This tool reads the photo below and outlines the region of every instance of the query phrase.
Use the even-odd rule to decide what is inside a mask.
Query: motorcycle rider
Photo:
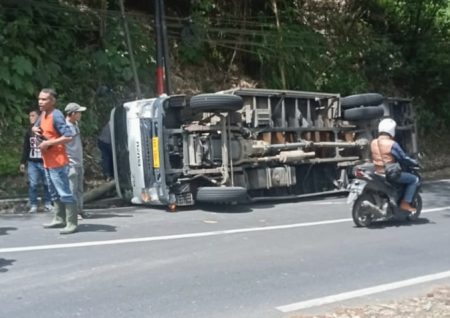
[[[395,135],[396,123],[392,118],[386,118],[381,120],[378,127],[379,136],[371,142],[371,150],[372,160],[375,166],[375,170],[377,174],[385,174],[384,165],[390,163],[398,162],[403,165],[417,165],[417,161],[407,156],[399,144],[394,139]],[[399,208],[411,213],[415,213],[416,209],[411,204],[414,198],[417,187],[419,181],[418,177],[410,173],[402,171],[399,177],[395,182],[405,185],[404,195]]]

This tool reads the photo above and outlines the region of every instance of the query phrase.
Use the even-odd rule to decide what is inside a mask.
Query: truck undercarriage
[[[337,94],[259,89],[236,89],[210,94],[202,94],[190,97],[182,95],[164,97],[127,103],[113,112],[111,122],[113,134],[117,188],[124,198],[138,204],[160,204],[172,206],[192,205],[196,202],[237,202],[300,197],[345,191],[348,184],[348,173],[354,165],[369,159],[368,144],[375,135],[379,119],[388,116],[396,117],[408,149],[416,147],[413,114],[405,120],[405,113],[412,112],[409,100],[389,99],[374,93],[355,95],[343,98]],[[399,102],[406,108],[399,111]]]

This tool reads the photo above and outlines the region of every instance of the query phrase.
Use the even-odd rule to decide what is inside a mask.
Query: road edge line
[[[450,270],[438,273],[432,274],[386,284],[379,285],[371,287],[338,294],[317,298],[276,307],[276,309],[284,313],[286,313],[325,305],[339,302],[356,298],[375,294],[424,283],[438,280],[450,277]]]

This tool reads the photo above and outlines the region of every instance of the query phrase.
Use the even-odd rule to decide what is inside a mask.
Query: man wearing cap
[[[63,113],[59,110],[55,108],[56,102],[56,92],[52,89],[46,88],[41,90],[38,96],[39,107],[42,113],[31,130],[43,141],[38,146],[41,151],[47,180],[54,205],[54,218],[52,222],[48,224],[44,224],[44,228],[56,228],[63,227],[60,234],[68,234],[76,232],[77,228],[77,221],[76,202],[70,189],[68,174],[69,166],[69,160],[65,148],[65,144],[72,140],[72,133],[65,120]]]
[[[86,111],[86,108],[76,103],[70,103],[65,106],[66,122],[72,133],[72,140],[65,145],[69,160],[69,181],[71,190],[76,201],[78,219],[86,218],[87,216],[83,211],[84,174],[83,157],[83,150],[79,126],[78,124],[81,118],[82,112]]]

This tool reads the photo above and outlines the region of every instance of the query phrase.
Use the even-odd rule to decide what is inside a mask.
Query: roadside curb
[[[0,199],[0,215],[5,214],[27,214],[27,208],[28,197],[20,197],[18,198],[14,198]],[[86,209],[106,209],[110,208],[119,207],[132,206],[130,204],[120,198],[116,196],[114,197],[109,197],[89,202],[84,205]],[[450,179],[447,178],[443,179],[432,179],[424,180],[423,184],[430,184],[442,182],[450,182]]]
[[[29,198],[23,197],[22,198],[4,199],[0,199],[0,215],[7,214],[27,214],[28,205],[27,207],[28,199]],[[88,202],[83,206],[87,209],[105,209],[119,207],[129,206],[131,205],[118,197],[110,197]]]
[[[27,202],[28,200],[25,196],[21,198],[5,199],[1,199],[0,202],[0,214],[12,214],[25,213],[27,208]]]

